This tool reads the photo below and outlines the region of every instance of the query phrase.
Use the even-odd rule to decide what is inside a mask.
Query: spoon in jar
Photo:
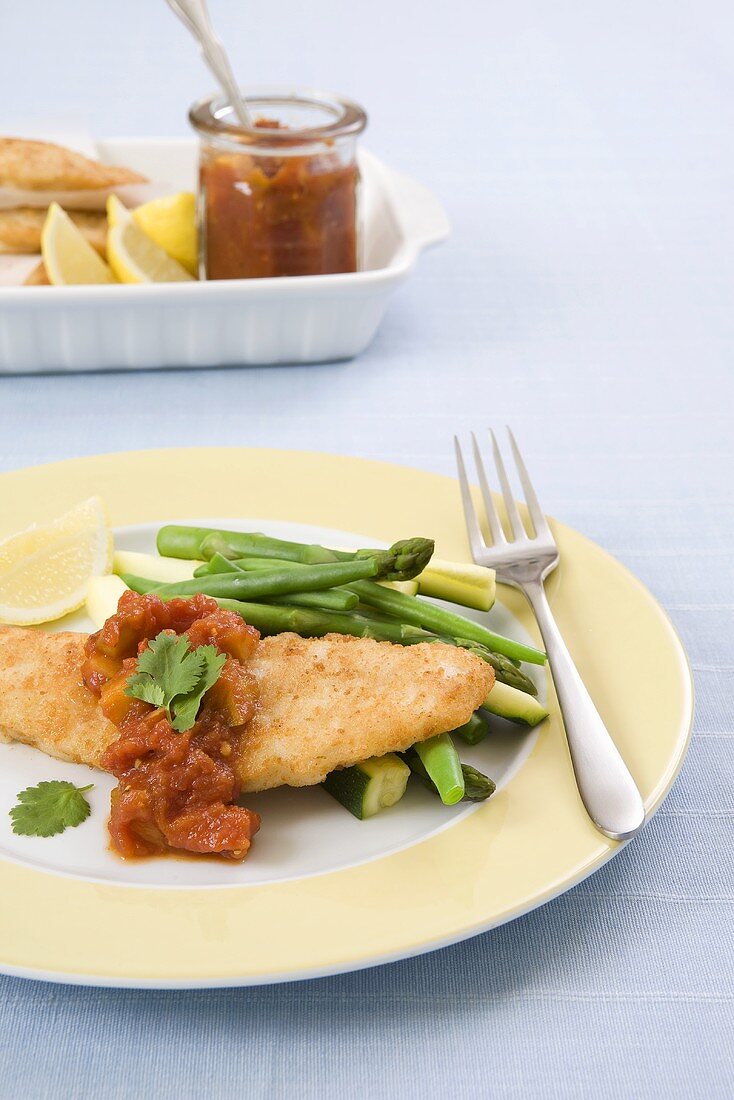
[[[243,127],[251,129],[253,125],[252,119],[235,80],[227,54],[221,42],[215,34],[207,8],[205,0],[166,0],[170,7],[188,29],[198,43],[205,62],[225,93],[238,120]]]

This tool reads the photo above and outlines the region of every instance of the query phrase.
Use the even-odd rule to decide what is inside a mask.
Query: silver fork
[[[519,588],[531,604],[544,641],[565,727],[567,740],[580,795],[589,815],[601,832],[614,840],[627,840],[644,825],[644,806],[638,789],[601,718],[571,657],[555,620],[544,590],[544,580],[559,564],[559,554],[555,540],[539,503],[512,432],[508,429],[508,434],[525,500],[535,533],[532,537],[527,534],[511,490],[504,463],[494,433],[490,431],[495,465],[513,538],[508,541],[493,500],[479,446],[472,432],[473,452],[488,524],[493,544],[488,546],[482,534],[471,494],[459,440],[454,436],[457,465],[466,522],[473,557],[475,563],[496,569],[498,580]]]

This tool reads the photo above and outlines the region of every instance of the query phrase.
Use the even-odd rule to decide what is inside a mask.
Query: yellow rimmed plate
[[[93,866],[89,852],[103,853],[105,777],[98,778],[100,803],[86,825],[54,839],[27,838],[24,851],[10,850],[0,834],[0,971],[51,980],[123,986],[180,987],[258,984],[335,973],[413,955],[465,938],[511,919],[563,892],[610,859],[621,847],[600,835],[587,819],[576,790],[553,691],[547,687],[551,718],[532,735],[519,735],[522,749],[499,765],[506,779],[491,801],[438,822],[423,803],[405,807],[397,843],[388,830],[364,840],[370,823],[353,823],[342,810],[339,853],[323,831],[332,809],[324,792],[280,792],[268,857],[282,872],[254,871],[248,884],[247,864],[201,880],[180,869],[187,861],[156,861],[139,877],[116,873],[109,853]],[[316,527],[388,542],[411,533],[435,536],[440,557],[467,558],[457,483],[452,479],[387,464],[322,454],[231,448],[192,448],[90,457],[0,475],[0,537],[36,521],[47,520],[86,496],[101,494],[126,545],[138,545],[160,523],[175,519],[257,517],[277,530]],[[674,780],[686,751],[692,716],[692,685],[685,653],[667,617],[644,587],[625,569],[594,544],[562,524],[554,525],[562,562],[548,585],[554,609],[579,668],[641,789],[649,814],[657,808]],[[286,850],[296,837],[300,813],[320,815],[317,799],[324,797],[322,859],[305,865]],[[21,746],[0,746],[4,774],[33,760],[38,780],[75,771]],[[495,620],[537,640],[533,619],[519,594],[503,588]],[[73,834],[79,847],[45,855],[40,847]],[[257,806],[265,815],[261,837],[268,828],[266,801]],[[391,818],[374,819],[384,831]]]

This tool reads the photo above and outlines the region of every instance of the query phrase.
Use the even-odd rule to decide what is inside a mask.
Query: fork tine
[[[521,520],[508,478],[504,464],[494,432],[490,430],[490,434],[492,442],[494,458],[499,480],[501,485],[506,510],[515,539],[520,540],[528,537]]]
[[[524,462],[512,431],[508,426],[507,431],[514,457],[518,474],[523,490],[529,513],[532,520],[536,536],[542,535],[550,535],[550,530],[544,513],[541,507],[534,489]]]
[[[486,547],[472,498],[460,444],[458,438],[454,435],[454,443],[456,460],[463,507],[472,554],[475,560],[481,556]]]
[[[507,540],[497,511],[494,502],[487,478],[484,464],[475,435],[472,431],[471,435],[474,459],[479,478],[481,491],[486,513],[488,525],[491,533],[494,545],[505,544]]]

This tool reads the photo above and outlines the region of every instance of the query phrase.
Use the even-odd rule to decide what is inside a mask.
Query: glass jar
[[[188,116],[201,141],[198,212],[200,278],[226,279],[325,274],[358,270],[358,205],[359,175],[356,159],[357,138],[367,123],[366,113],[356,104],[331,94],[312,91],[242,90],[253,121],[253,127],[242,128],[225,97],[216,97],[195,103]]]

